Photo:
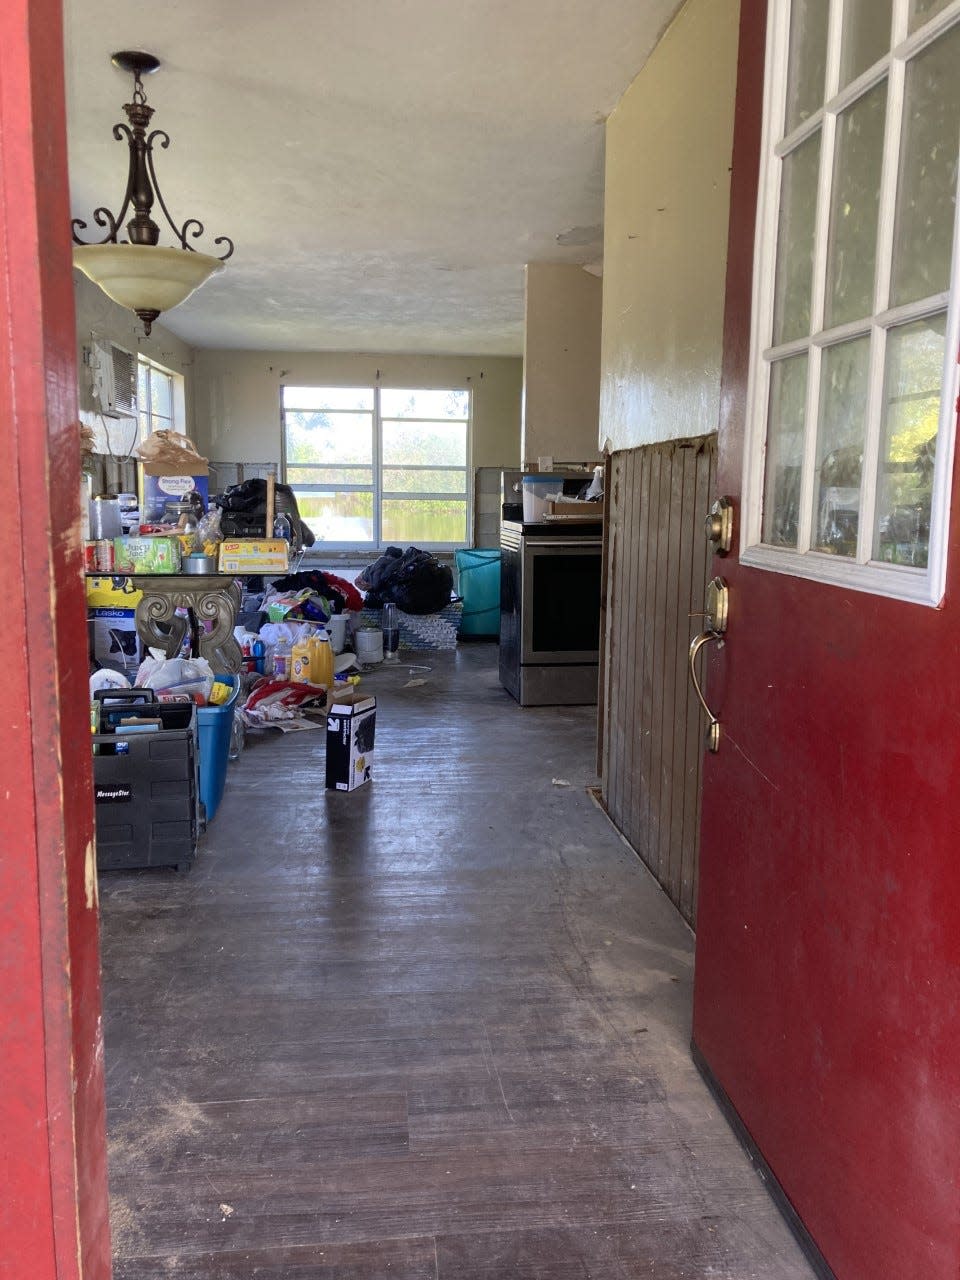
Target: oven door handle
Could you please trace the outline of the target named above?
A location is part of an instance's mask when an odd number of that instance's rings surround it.
[[[539,538],[527,536],[523,538],[522,546],[539,549],[548,548],[560,548],[566,551],[571,549],[582,548],[586,550],[595,550],[602,547],[602,538],[594,537],[588,538],[544,537]]]

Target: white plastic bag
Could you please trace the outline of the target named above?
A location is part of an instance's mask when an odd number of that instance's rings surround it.
[[[208,662],[203,658],[189,659],[184,658],[160,659],[149,657],[143,662],[137,674],[137,687],[150,688],[158,692],[198,695],[207,701],[214,682],[214,675]]]
[[[108,689],[130,689],[130,681],[121,673],[112,669],[102,668],[91,675],[89,681],[90,694],[91,700],[97,690]]]

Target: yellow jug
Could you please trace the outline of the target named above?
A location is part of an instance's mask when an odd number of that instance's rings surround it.
[[[332,647],[327,634],[325,630],[321,628],[310,640],[310,673],[309,684],[327,689],[331,688],[334,678],[334,667]]]
[[[291,680],[296,683],[307,684],[313,683],[312,675],[313,665],[313,646],[312,637],[308,639],[296,642],[291,650]]]

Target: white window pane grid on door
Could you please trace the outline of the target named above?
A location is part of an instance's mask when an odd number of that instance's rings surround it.
[[[829,0],[795,0],[791,6],[789,52],[787,64],[787,131],[791,130],[815,114],[822,105],[827,64]]]
[[[887,90],[886,82],[882,80],[838,115],[836,129],[826,269],[826,325],[834,326],[850,322],[871,314],[874,306],[879,206]]]
[[[798,544],[800,508],[800,490],[803,460],[808,356],[803,354],[777,361],[771,366],[768,418],[765,491],[763,513],[763,541],[774,546],[796,548]]]
[[[943,314],[890,330],[880,445],[880,471],[874,527],[873,555],[876,560],[925,568],[927,563],[934,474],[939,430],[940,393],[945,347],[945,318]]]
[[[960,61],[960,0],[927,6],[924,24],[914,23],[918,0],[831,0],[822,7],[797,0],[771,0],[762,168],[754,278],[753,333],[741,548],[746,563],[929,604],[942,597],[957,377],[955,354],[960,343],[955,266],[957,259],[957,162],[960,144],[960,77],[943,73]],[[923,441],[895,424],[896,458],[889,453],[888,363],[918,348],[900,334],[925,333],[925,371],[934,357],[929,332],[942,325],[942,382],[932,387],[926,370],[914,394],[923,408]],[[825,102],[797,111],[797,85],[810,83],[790,57],[791,31],[815,44],[812,23],[827,34],[822,60]],[[783,403],[785,389],[795,398],[796,377],[783,362],[806,356],[806,399],[802,412]],[[918,171],[917,155],[929,179],[928,190],[912,194],[908,174]],[[875,12],[890,36],[882,55],[868,16]],[[803,243],[809,241],[810,292],[805,292]],[[895,291],[898,278],[913,271],[914,287]],[[918,450],[913,473],[903,453],[911,446]],[[805,191],[796,190],[807,146]],[[818,150],[816,179],[808,158]],[[928,430],[932,413],[937,416],[937,431]],[[915,522],[907,539],[911,502]]]
[[[840,82],[841,87],[849,84],[887,54],[891,46],[892,0],[846,0],[841,41]]]
[[[464,389],[283,387],[281,405],[284,429],[285,477],[296,493],[301,512],[322,541],[332,546],[378,546],[398,542],[440,547],[466,544],[470,521],[469,473],[470,392]],[[321,526],[315,528],[306,512]]]
[[[783,158],[777,259],[773,340],[777,345],[808,336],[810,330],[818,183],[820,164],[821,138],[819,129]]]
[[[821,357],[819,409],[819,422],[815,455],[812,544],[818,552],[853,558],[857,555],[869,367],[869,338],[858,338],[828,347]]]
[[[891,301],[897,306],[949,289],[960,136],[960,24],[920,52],[907,66],[904,95],[905,120],[897,195]]]

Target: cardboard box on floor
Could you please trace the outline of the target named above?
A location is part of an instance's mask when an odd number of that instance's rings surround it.
[[[327,712],[326,757],[326,789],[350,792],[371,779],[374,746],[376,710],[376,697],[351,690],[333,690]]]

